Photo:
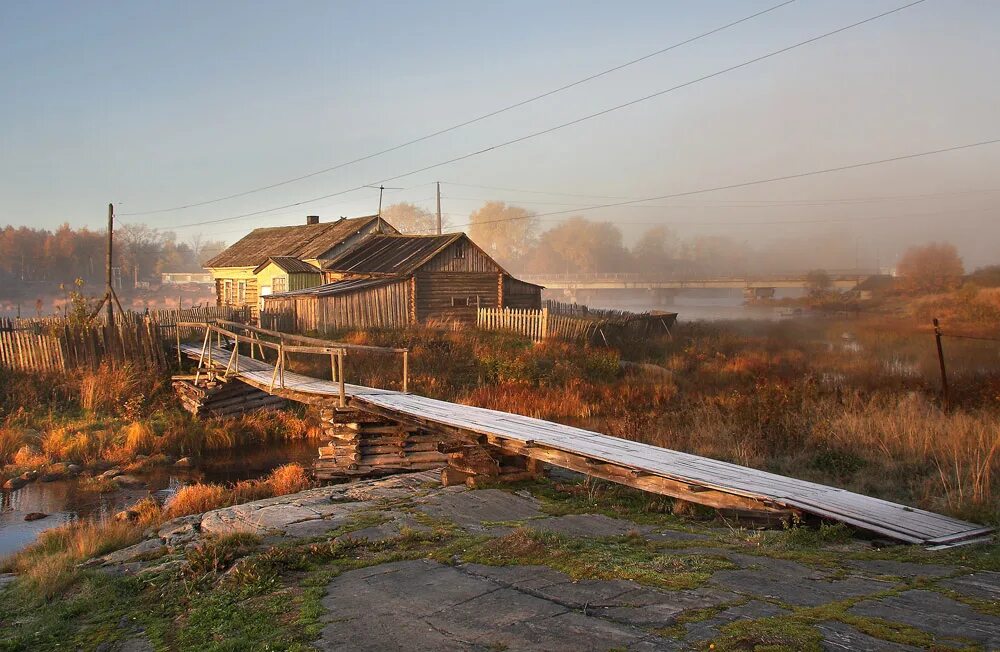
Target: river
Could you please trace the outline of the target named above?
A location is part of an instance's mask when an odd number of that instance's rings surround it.
[[[208,454],[202,457],[195,468],[160,467],[145,473],[135,474],[146,482],[146,488],[120,490],[104,494],[81,490],[77,479],[68,479],[51,482],[34,481],[13,492],[0,492],[0,558],[9,555],[30,544],[44,530],[83,518],[108,516],[151,494],[162,501],[187,484],[198,482],[228,483],[265,476],[276,467],[287,463],[296,462],[308,467],[316,459],[318,442],[311,440],[304,440],[253,449],[228,450]],[[34,521],[24,521],[28,513],[44,513],[47,517]]]

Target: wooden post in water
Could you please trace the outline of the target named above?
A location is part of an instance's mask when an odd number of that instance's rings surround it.
[[[937,318],[933,318],[932,322],[934,327],[936,346],[938,357],[942,386],[942,403],[945,410],[950,409],[950,401],[945,362],[942,344],[942,332]]]

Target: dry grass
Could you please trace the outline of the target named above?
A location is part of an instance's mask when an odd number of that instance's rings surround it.
[[[103,364],[96,372],[83,374],[80,383],[80,405],[87,412],[113,412],[120,406],[123,400],[135,395],[141,384],[141,375],[138,370],[128,365],[116,368]]]
[[[78,563],[138,543],[146,531],[176,517],[200,513],[235,504],[304,490],[313,486],[302,466],[290,464],[276,469],[264,479],[237,483],[231,487],[209,484],[199,484],[182,487],[164,508],[149,497],[129,508],[138,514],[134,520],[89,519],[44,531],[32,545],[0,564],[0,570],[17,573],[20,577],[18,584],[25,594],[49,600],[54,599],[74,585],[80,574]]]

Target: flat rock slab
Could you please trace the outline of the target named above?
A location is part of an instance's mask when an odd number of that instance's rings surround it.
[[[482,490],[465,490],[450,492],[439,492],[417,502],[416,508],[429,516],[452,522],[465,530],[481,532],[489,530],[491,524],[514,521],[523,521],[537,518],[542,515],[537,499],[520,496],[496,489],[484,489]]]
[[[817,606],[830,602],[872,594],[889,589],[894,585],[883,581],[853,577],[842,579],[829,579],[826,574],[791,561],[741,555],[731,555],[735,562],[752,566],[741,570],[725,570],[716,572],[711,579],[712,583],[733,591],[754,597],[777,600],[789,604],[805,606]]]
[[[204,534],[222,535],[236,533],[249,533],[262,536],[279,535],[298,537],[320,536],[347,523],[355,513],[389,501],[412,497],[415,493],[440,485],[438,473],[422,472],[375,480],[319,488],[285,496],[274,497],[207,512],[202,516],[197,528]]]
[[[937,578],[954,574],[959,571],[958,567],[936,564],[926,564],[888,560],[847,560],[846,565],[870,575],[893,576],[910,578],[919,577]]]
[[[821,643],[824,652],[920,652],[920,648],[895,643],[876,638],[863,633],[851,626],[841,622],[831,621],[821,622],[816,627],[824,637]]]
[[[849,612],[858,615],[879,618],[908,625],[929,632],[946,641],[958,642],[965,638],[974,641],[989,649],[1000,648],[1000,618],[979,612],[967,605],[953,600],[935,592],[923,590],[911,590],[903,593],[878,600],[863,601],[850,608]]]
[[[388,520],[383,523],[349,532],[337,538],[372,543],[381,542],[401,536],[405,529],[423,533],[430,532],[431,528],[420,523],[411,516],[400,512],[388,512],[384,514]]]
[[[330,582],[322,605],[328,610],[321,638],[313,645],[322,650],[380,651],[390,649],[431,650],[539,649],[561,651],[624,649],[676,649],[675,642],[651,635],[640,629],[571,610],[564,606],[467,572],[428,560],[393,563],[347,572]]]
[[[720,636],[720,628],[738,620],[752,620],[763,618],[772,617],[789,613],[787,610],[762,601],[753,600],[746,603],[730,607],[705,620],[686,624],[685,627],[687,632],[685,637],[688,642],[695,643],[712,640]]]
[[[142,557],[152,556],[162,551],[165,552],[166,548],[158,538],[153,538],[142,541],[132,546],[115,551],[95,560],[94,563],[100,564],[106,566],[122,565]]]
[[[5,574],[0,574],[0,592],[4,589],[9,585],[16,579],[16,575],[8,573],[3,573]]]
[[[553,533],[571,537],[592,537],[597,538],[622,536],[633,533],[640,534],[650,528],[642,528],[634,522],[613,518],[600,514],[571,514],[562,516],[539,519],[532,521],[528,525],[531,529],[541,532]]]
[[[586,614],[615,622],[644,628],[669,626],[675,623],[678,615],[688,610],[712,607],[737,599],[736,595],[714,589],[704,589],[669,591],[648,587],[629,580],[602,580],[588,579],[574,580],[565,574],[545,566],[487,566],[476,564],[465,564],[459,568],[472,575],[490,580],[499,585],[532,595],[573,610],[581,610]]]
[[[954,578],[940,582],[939,585],[965,595],[985,600],[1000,601],[1000,572],[980,571],[968,575]]]

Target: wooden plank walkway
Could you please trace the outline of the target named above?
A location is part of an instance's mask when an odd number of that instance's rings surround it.
[[[732,498],[745,499],[747,508],[795,509],[909,543],[946,546],[987,537],[994,529],[833,487],[783,476],[722,461],[627,440],[530,417],[427,398],[421,396],[348,384],[345,390],[353,406],[432,428],[442,428],[480,436],[507,451],[612,480],[627,478],[627,484],[713,506],[732,505]],[[275,387],[271,393],[310,403],[323,403],[339,396],[339,384],[286,371],[284,388]],[[268,392],[274,367],[267,363],[240,355],[238,378]],[[202,347],[182,344],[183,353],[197,359]],[[213,359],[227,361],[230,351],[214,349]]]

